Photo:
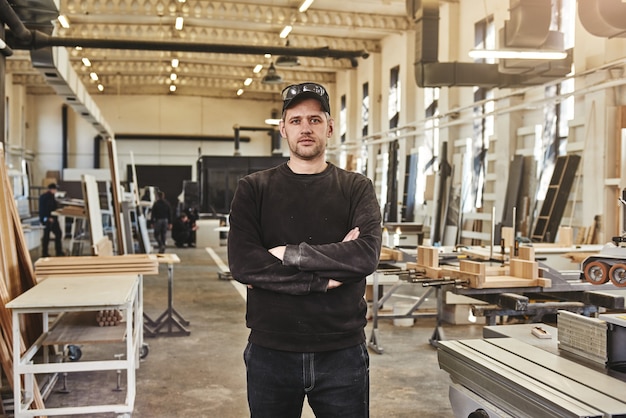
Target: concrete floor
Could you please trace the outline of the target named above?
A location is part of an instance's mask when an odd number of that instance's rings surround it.
[[[136,399],[133,417],[145,418],[164,417],[200,417],[241,418],[249,416],[247,407],[245,373],[242,355],[247,339],[248,331],[245,325],[245,303],[234,281],[218,279],[218,266],[205,248],[178,249],[170,246],[166,251],[178,254],[182,262],[174,267],[174,307],[189,323],[190,336],[161,336],[145,339],[150,352],[137,369]],[[449,375],[439,369],[436,349],[427,343],[434,330],[435,319],[418,319],[412,327],[394,326],[390,318],[379,322],[379,344],[384,347],[384,355],[370,351],[371,367],[371,417],[401,418],[405,417],[436,418],[453,416],[448,397]],[[67,387],[70,393],[59,393],[64,384],[61,378],[45,402],[47,407],[69,406],[92,401],[102,403],[104,399],[123,399],[124,393],[116,392],[117,376],[114,371],[92,373],[73,373],[68,376]],[[167,274],[165,266],[161,266],[159,276],[144,276],[144,311],[154,319],[167,307]],[[481,337],[482,327],[478,325],[451,326],[445,326],[446,339]],[[96,355],[114,356],[119,349],[109,347],[89,345],[81,347],[84,360]],[[226,264],[226,247],[214,248],[216,256]],[[115,414],[94,414],[93,417],[115,417]],[[306,406],[302,417],[313,417]],[[366,330],[369,340],[371,329],[371,321]]]

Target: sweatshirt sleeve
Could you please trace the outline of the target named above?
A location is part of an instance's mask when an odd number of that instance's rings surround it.
[[[364,276],[371,274],[378,266],[381,248],[382,234],[380,208],[371,181],[364,177],[354,188],[352,194],[354,203],[352,228],[359,227],[360,235],[356,240],[318,245],[310,245],[304,242],[296,245],[287,245],[282,263],[286,266],[291,266],[305,272],[310,272],[342,282],[348,282],[356,280],[362,280]]]
[[[325,292],[328,284],[328,279],[322,278],[313,271],[302,271],[295,267],[285,265],[270,253],[263,245],[261,238],[261,230],[254,188],[245,178],[240,180],[231,205],[231,210],[229,219],[230,227],[228,239],[228,260],[231,273],[234,279],[242,283],[258,288],[295,295],[302,295],[314,292]]]

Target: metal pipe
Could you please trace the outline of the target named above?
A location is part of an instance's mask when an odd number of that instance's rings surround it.
[[[287,55],[342,59],[367,58],[370,54],[364,50],[337,50],[326,47],[318,48],[301,48],[273,46],[235,45],[186,42],[134,40],[69,38],[49,36],[39,31],[32,31],[30,39],[17,38],[12,46],[16,49],[37,49],[55,46],[92,48],[101,49],[136,50],[173,51],[232,54],[263,55],[267,53],[274,55]]]

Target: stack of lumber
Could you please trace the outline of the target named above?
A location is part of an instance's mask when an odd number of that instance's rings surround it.
[[[5,161],[3,145],[0,141],[0,326],[1,330],[0,343],[0,353],[1,365],[9,384],[13,386],[13,347],[12,316],[10,311],[6,308],[6,304],[16,297],[34,286],[36,282],[28,247],[23,233]],[[31,346],[41,334],[42,330],[41,316],[27,316],[21,328],[21,347]],[[44,409],[44,404],[35,381],[34,406],[38,409]]]
[[[43,279],[54,276],[60,276],[76,275],[83,276],[90,275],[133,274],[154,275],[158,275],[158,259],[156,255],[148,254],[126,254],[128,255],[110,256],[85,256],[63,257],[47,257],[38,259],[35,264],[35,272],[38,279]]]

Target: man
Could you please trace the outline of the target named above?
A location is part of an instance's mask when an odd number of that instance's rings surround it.
[[[186,212],[183,212],[176,220],[173,224],[172,229],[172,237],[175,242],[176,247],[181,248],[187,245],[191,247],[195,246],[195,241],[191,239],[193,238],[191,233],[197,230],[197,226],[192,223]]]
[[[367,417],[369,413],[369,363],[364,330],[366,324],[365,277],[377,268],[381,247],[381,221],[380,210],[371,181],[360,174],[345,171],[327,162],[325,158],[326,145],[334,130],[334,122],[330,115],[329,97],[324,87],[313,82],[289,86],[283,90],[283,112],[279,130],[289,145],[290,157],[288,162],[272,169],[254,173],[240,180],[231,206],[228,257],[233,278],[248,286],[246,322],[251,331],[244,355],[247,372],[248,402],[252,418],[267,417],[300,417],[305,395],[316,417]]]
[[[167,231],[172,228],[171,219],[172,219],[171,208],[165,198],[165,194],[162,190],[157,193],[157,199],[152,207],[151,214],[151,219],[153,223],[154,236],[158,246],[158,253],[165,253]]]
[[[42,240],[42,257],[49,257],[49,249],[50,233],[54,233],[55,249],[56,256],[63,256],[62,241],[62,232],[57,217],[51,214],[59,207],[55,197],[58,187],[56,183],[52,183],[47,186],[47,191],[40,195],[39,200],[39,219],[44,228]]]

